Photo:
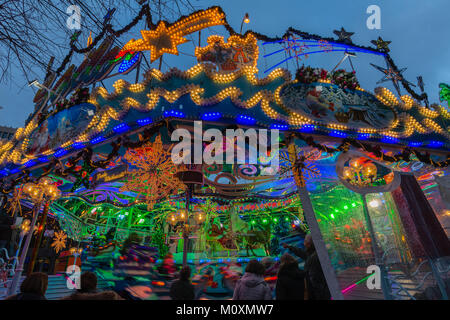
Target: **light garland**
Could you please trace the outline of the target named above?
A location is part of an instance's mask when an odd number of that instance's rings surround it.
[[[196,47],[195,51],[195,55],[200,63],[202,61],[202,57],[209,52],[215,50],[215,47],[218,46],[222,49],[234,48],[237,50],[236,55],[232,60],[236,61],[238,55],[242,55],[243,60],[244,58],[244,48],[246,48],[250,51],[252,56],[251,60],[245,62],[244,67],[251,67],[257,70],[257,62],[259,54],[259,50],[257,44],[257,38],[251,33],[249,33],[243,38],[237,35],[233,35],[228,38],[227,43],[224,42],[224,37],[216,35],[209,36],[207,40],[208,45],[205,47]]]

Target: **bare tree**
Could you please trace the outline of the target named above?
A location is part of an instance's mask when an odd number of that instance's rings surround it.
[[[69,43],[75,30],[70,30],[67,26],[67,20],[70,15],[65,12],[70,5],[78,5],[81,12],[81,34],[76,44],[78,48],[86,47],[86,40],[91,31],[93,37],[99,34],[104,27],[104,18],[110,9],[116,8],[116,12],[108,23],[116,30],[121,28],[135,18],[143,5],[149,5],[153,23],[160,19],[170,20],[175,19],[181,15],[196,10],[189,0],[62,0],[58,1],[46,0],[5,0],[0,2],[0,82],[11,82],[18,86],[23,86],[24,82],[19,84],[13,75],[17,75],[16,68],[28,80],[39,77],[46,71],[50,57],[55,57],[52,68],[53,72],[60,66],[69,50]],[[116,39],[118,44],[123,44],[120,39]]]

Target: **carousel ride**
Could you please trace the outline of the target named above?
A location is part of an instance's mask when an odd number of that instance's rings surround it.
[[[82,267],[94,270],[112,281],[133,281],[136,288],[150,282],[152,287],[165,287],[181,264],[190,264],[194,270],[194,282],[211,295],[228,295],[247,261],[272,256],[271,267],[284,250],[280,243],[302,246],[304,234],[311,230],[314,240],[323,239],[328,244],[328,255],[319,257],[337,271],[366,264],[374,259],[373,235],[379,238],[379,250],[395,252],[390,259],[398,263],[411,262],[415,253],[404,237],[407,233],[391,196],[398,172],[425,175],[433,171],[445,178],[449,161],[449,113],[445,107],[429,103],[426,93],[416,93],[389,56],[388,42],[379,38],[372,47],[358,46],[344,33],[338,31],[339,39],[325,38],[290,28],[283,37],[275,38],[251,31],[239,35],[229,24],[221,7],[212,7],[181,18],[173,23],[160,21],[141,31],[142,39],[131,40],[123,47],[114,47],[115,34],[100,35],[85,50],[85,60],[78,66],[63,66],[64,73],[49,72],[34,99],[35,112],[11,140],[0,146],[2,192],[11,204],[32,208],[34,203],[20,192],[23,184],[48,176],[63,194],[49,204],[46,212],[57,218],[61,230],[83,248]],[[138,81],[140,67],[147,61],[145,56],[150,50],[150,64],[162,58],[163,54],[178,54],[178,46],[186,42],[185,36],[212,26],[224,26],[230,37],[209,36],[206,46],[195,47],[196,64],[185,71],[174,69],[164,72],[149,66],[142,82]],[[348,72],[339,68],[346,59],[350,61],[357,54],[369,54],[386,62],[387,68],[372,65],[386,76],[382,81],[392,81],[399,96],[380,86],[372,93],[360,88],[354,69]],[[333,71],[298,65],[302,57],[314,54],[330,54],[345,54]],[[260,47],[276,49],[262,58],[288,53],[289,57],[264,70],[264,79],[257,76]],[[243,131],[252,129],[277,131],[278,138],[257,147]],[[230,146],[234,147],[231,162],[216,161],[208,164],[194,159],[197,152],[224,160]],[[102,84],[106,79],[123,76],[137,69],[135,84],[118,78],[110,91]],[[174,153],[177,143],[172,137],[177,130],[182,130],[183,141],[193,146]],[[279,66],[297,61],[295,76]],[[373,220],[368,228],[366,194]],[[214,139],[204,140],[207,130],[214,130]],[[231,138],[225,133],[229,130],[240,130]],[[352,153],[354,157],[342,162],[340,157]],[[441,102],[445,99],[446,86],[442,85]],[[237,154],[243,154],[244,161],[237,161]],[[409,94],[401,95],[400,84]],[[174,164],[174,154],[182,160]],[[323,254],[327,249],[315,246]],[[372,188],[374,192],[357,192]]]

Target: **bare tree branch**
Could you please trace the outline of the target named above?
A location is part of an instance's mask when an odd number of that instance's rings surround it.
[[[189,0],[68,0],[62,0],[58,1],[50,0],[7,0],[0,2],[0,82],[12,82],[19,71],[27,79],[40,78],[45,72],[50,56],[55,56],[54,66],[59,66],[69,51],[70,40],[75,30],[71,30],[67,27],[66,23],[69,16],[66,12],[68,6],[75,4],[80,7],[82,20],[80,41],[88,37],[91,31],[94,37],[102,31],[104,18],[109,9],[116,8],[116,13],[110,22],[115,29],[119,29],[129,23],[137,14],[143,5],[148,3],[155,22],[159,17],[161,11],[161,18],[167,20],[175,20],[181,14],[192,12],[194,8]],[[123,45],[125,40],[115,39],[117,45]],[[79,42],[79,47],[85,47],[84,43]],[[16,83],[20,88],[24,83]]]

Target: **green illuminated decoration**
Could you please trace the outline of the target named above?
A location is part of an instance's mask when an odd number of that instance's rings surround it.
[[[442,83],[438,85],[441,88],[440,93],[440,102],[447,101],[448,106],[450,107],[450,87],[448,84]]]

